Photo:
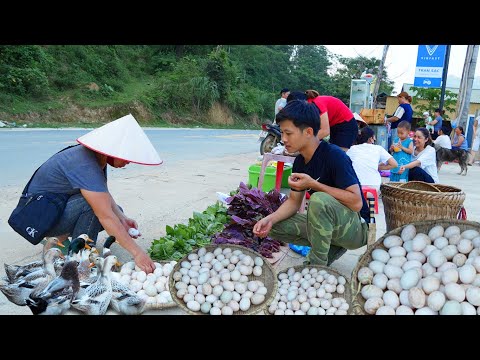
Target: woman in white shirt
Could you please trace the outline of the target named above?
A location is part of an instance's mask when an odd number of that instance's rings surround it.
[[[351,160],[354,169],[361,185],[376,187],[378,192],[381,184],[381,178],[379,170],[389,170],[398,166],[397,162],[383,147],[374,144],[375,140],[375,133],[368,125],[361,130],[357,138],[357,144],[350,147],[347,153]]]
[[[474,122],[473,128],[474,132],[473,139],[473,144],[470,153],[470,160],[468,163],[468,165],[472,166],[475,159],[476,152],[479,150],[480,144],[480,116],[477,116]]]
[[[452,147],[451,143],[451,139],[449,135],[447,135],[448,133],[448,128],[444,126],[438,131],[438,133],[439,135],[435,141],[434,139],[434,143],[441,147],[448,149],[451,149]]]
[[[415,133],[414,138],[415,147],[412,156],[412,161],[408,164],[400,167],[399,173],[401,174],[406,169],[410,169],[408,180],[411,181],[423,181],[429,183],[439,183],[436,162],[436,153],[434,148],[428,145],[432,144],[432,140],[430,134],[426,128],[418,128]]]

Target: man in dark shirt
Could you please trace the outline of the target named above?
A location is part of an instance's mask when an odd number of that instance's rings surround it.
[[[270,236],[281,241],[302,245],[312,246],[306,263],[324,265],[329,265],[348,249],[356,249],[367,244],[369,212],[368,206],[362,194],[359,181],[354,170],[350,159],[340,147],[318,139],[316,135],[319,130],[319,112],[317,106],[301,101],[291,101],[277,114],[276,121],[282,130],[282,140],[288,152],[300,152],[294,162],[292,173],[288,182],[292,191],[289,197],[278,210],[257,222],[253,228],[254,234],[260,237]],[[297,213],[301,205],[306,190],[311,194],[306,215]]]

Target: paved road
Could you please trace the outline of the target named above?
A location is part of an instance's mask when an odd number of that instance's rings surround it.
[[[253,130],[183,129],[146,129],[145,131],[165,164],[186,160],[199,160],[210,157],[219,157],[258,151],[259,146],[257,142],[259,131]],[[0,134],[0,186],[22,185],[27,182],[33,171],[53,154],[64,147],[76,143],[75,139],[91,130],[65,129],[52,130],[34,129],[27,130],[11,129],[1,129]],[[134,164],[128,167],[139,166]]]

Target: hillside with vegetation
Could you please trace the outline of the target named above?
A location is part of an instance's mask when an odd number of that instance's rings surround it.
[[[339,97],[348,105],[350,94],[350,82],[352,78],[358,78],[365,68],[375,69],[379,64],[379,60],[372,58],[343,58],[329,53],[325,47],[319,45],[103,45],[1,45],[0,50],[0,120],[39,127],[72,126],[96,126],[130,113],[144,126],[202,126],[251,128],[274,118],[274,104],[282,88],[287,87],[292,90],[316,89],[321,93]],[[389,93],[393,87],[385,71],[380,90]]]

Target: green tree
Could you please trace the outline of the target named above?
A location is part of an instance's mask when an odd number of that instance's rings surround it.
[[[34,45],[20,46],[14,46],[6,45],[0,47],[0,90],[20,95],[42,95],[48,93],[49,89],[49,83],[47,73],[52,64],[52,60],[41,46]]]
[[[334,56],[334,58],[338,63],[336,70],[332,78],[331,85],[332,83],[331,89],[332,95],[342,99],[347,104],[349,104],[350,98],[351,79],[360,79],[361,75],[366,69],[375,75],[380,64],[380,60],[375,58],[368,58],[363,56],[359,56],[354,58],[349,58],[338,56]],[[390,94],[393,89],[394,82],[388,79],[387,71],[384,68],[382,75],[382,83],[380,84],[379,93],[383,92]]]
[[[423,112],[428,111],[429,113],[433,113],[433,109],[438,108],[438,104],[440,103],[441,89],[431,88],[411,87],[411,90],[415,91],[416,95],[411,97],[413,97],[412,105],[415,105],[415,109],[414,116],[418,117],[422,117]],[[448,90],[445,91],[444,106],[444,110],[450,112],[454,112],[457,100],[457,94]],[[449,118],[447,114],[443,115],[444,120],[448,120]],[[420,103],[419,100],[422,100],[426,101],[426,104]]]
[[[326,47],[322,45],[299,45],[294,48],[294,52],[291,58],[292,68],[292,74],[297,80],[297,86],[301,89],[314,89],[325,94],[329,93],[329,88],[330,84],[328,70],[331,64]]]

